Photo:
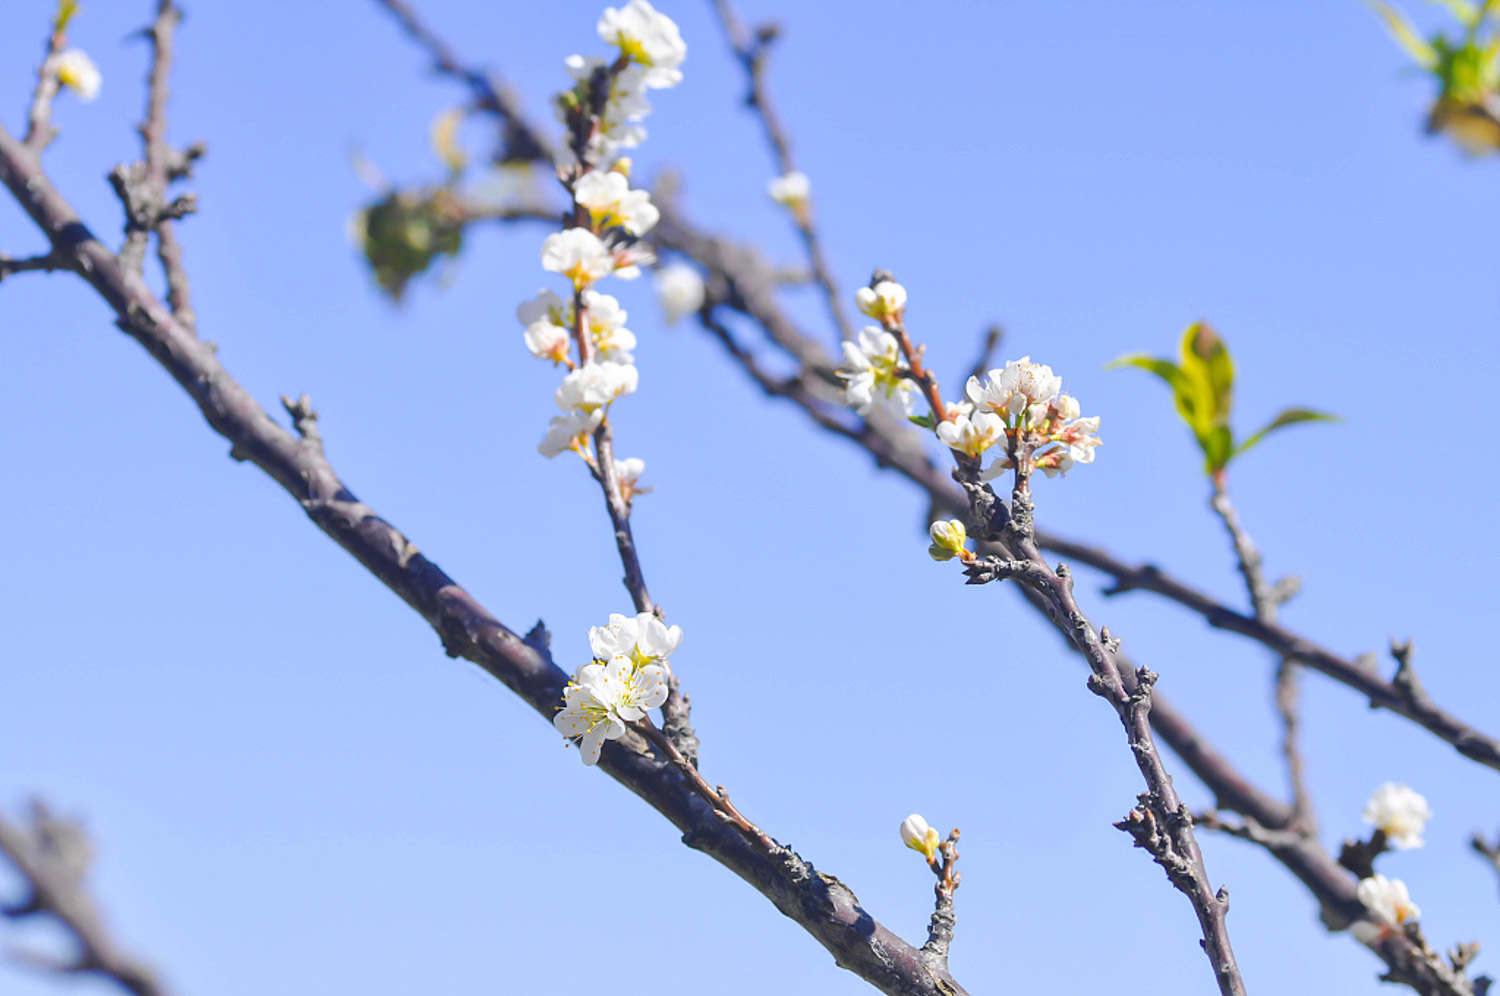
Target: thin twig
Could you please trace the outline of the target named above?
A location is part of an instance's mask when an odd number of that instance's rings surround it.
[[[715,0],[714,6],[732,49],[745,70],[749,89],[746,101],[760,119],[780,176],[796,171],[789,137],[772,100],[766,80],[766,60],[770,47],[779,34],[774,26],[761,27],[753,37],[737,16],[729,0]],[[822,290],[828,312],[841,340],[853,339],[853,330],[845,313],[843,299],[822,247],[822,240],[808,208],[791,212],[794,223],[803,241],[814,279]]]
[[[54,815],[41,800],[33,801],[29,828],[11,824],[0,813],[0,853],[13,865],[28,889],[22,901],[0,908],[0,914],[15,920],[37,917],[52,917],[71,937],[79,950],[76,958],[65,960],[25,959],[35,966],[65,976],[84,972],[106,978],[135,996],[166,996],[167,991],[149,967],[123,949],[108,931],[85,881],[92,848],[82,827]]]
[[[168,83],[173,56],[174,31],[181,20],[181,11],[172,0],[159,0],[155,22],[145,32],[152,44],[152,56],[148,79],[148,92],[146,112],[140,130],[145,152],[145,181],[159,204],[165,204],[168,184],[174,177],[172,158],[166,139],[166,110],[169,93]],[[188,329],[195,329],[196,317],[191,306],[189,282],[182,261],[182,251],[172,221],[163,217],[154,226],[157,242],[157,254],[167,282],[167,304]]]
[[[1280,747],[1293,799],[1293,821],[1311,835],[1316,833],[1316,817],[1306,778],[1306,766],[1299,742],[1300,714],[1298,707],[1300,670],[1296,658],[1279,654],[1273,680],[1274,700],[1282,725]],[[1236,562],[1257,620],[1264,623],[1275,623],[1279,605],[1275,590],[1266,580],[1261,556],[1248,531],[1242,523],[1228,493],[1225,473],[1222,469],[1211,475],[1212,493],[1209,505],[1220,519],[1231,539]]]
[[[937,878],[934,888],[935,907],[929,922],[928,937],[922,948],[923,953],[946,968],[956,925],[956,914],[954,906],[954,894],[961,882],[961,875],[956,871],[957,847],[961,832],[955,827],[938,848],[938,854],[929,859],[929,866]]]
[[[37,71],[37,77],[28,112],[27,128],[22,142],[28,150],[39,155],[57,135],[57,128],[51,124],[51,106],[60,89],[61,83],[53,67],[54,60],[65,44],[65,24],[55,21],[44,47],[44,57]]]

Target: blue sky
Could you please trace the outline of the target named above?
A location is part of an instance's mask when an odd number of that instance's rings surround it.
[[[1234,467],[1230,487],[1273,572],[1304,577],[1287,623],[1351,655],[1409,635],[1431,695],[1493,733],[1500,711],[1488,643],[1497,537],[1490,436],[1500,308],[1493,263],[1496,168],[1420,135],[1426,89],[1362,3],[1014,3],[744,4],[745,17],[782,20],[771,75],[840,280],[850,291],[880,265],[910,289],[909,325],[951,391],[991,320],[1009,329],[1003,355],[1049,362],[1102,425],[1098,462],[1038,488],[1038,520],[1239,599],[1237,580],[1188,438],[1156,381],[1102,366],[1124,351],[1170,352],[1189,321],[1213,320],[1237,357],[1242,430],[1295,402],[1341,413],[1344,423],[1289,431]],[[435,635],[225,445],[76,278],[30,274],[4,281],[0,408],[9,569],[1,574],[0,801],[12,813],[33,791],[85,819],[97,839],[96,888],[121,936],[185,993],[581,992],[647,984],[726,994],[867,992],[798,928],[597,771],[585,770],[546,724],[473,666],[444,657]],[[964,832],[953,972],[972,991],[1203,992],[1209,981],[1189,906],[1111,824],[1140,789],[1117,723],[1053,633],[1002,587],[964,588],[956,568],[927,560],[920,499],[849,448],[765,400],[692,328],[665,329],[644,281],[616,287],[640,342],[641,390],[615,410],[622,454],[644,457],[655,493],[639,501],[634,523],[654,595],[687,635],[674,661],[693,698],[706,772],[759,824],[844,881],[892,929],[919,940],[930,909],[930,877],[895,834],[908,811]],[[516,630],[544,617],[564,667],[587,661],[586,628],[629,606],[595,488],[577,463],[536,456],[557,374],[525,354],[513,307],[545,285],[538,227],[477,231],[446,279],[421,282],[400,309],[378,296],[344,229],[368,195],[350,164],[356,149],[400,184],[436,178],[427,124],[460,98],[372,3],[281,3],[192,6],[181,34],[171,136],[209,144],[196,184],[202,212],[181,227],[202,334],[264,406],[306,390],[320,411],[330,459],[354,490]],[[1359,833],[1362,801],[1383,780],[1408,781],[1433,802],[1427,849],[1388,856],[1381,870],[1408,882],[1433,946],[1500,939],[1494,876],[1465,849],[1469,833],[1498,825],[1494,774],[1313,675],[1305,683],[1307,750],[1326,843]],[[637,175],[679,169],[690,215],[785,262],[800,259],[792,229],[763,192],[772,168],[707,3],[668,5],[690,47],[682,86],[656,96]],[[1249,775],[1280,790],[1267,655],[1144,595],[1107,600],[1081,571],[1081,599]],[[1378,961],[1347,937],[1324,934],[1308,896],[1278,866],[1239,842],[1203,836],[1210,875],[1232,891],[1231,933],[1252,991],[1376,991]],[[107,168],[135,155],[149,5],[88,3],[71,34],[105,72],[98,102],[63,102],[48,172],[98,233],[119,231]],[[467,57],[500,70],[542,122],[569,52],[599,53],[596,4],[423,4],[429,19]],[[10,8],[0,50],[5,127],[20,129],[50,4]],[[29,221],[0,204],[0,253],[42,249]],[[28,996],[59,988],[0,963],[0,989]],[[787,304],[813,330],[824,320],[815,297],[792,291]],[[51,944],[45,931],[6,931],[12,941]],[[1209,801],[1177,763],[1185,798]]]

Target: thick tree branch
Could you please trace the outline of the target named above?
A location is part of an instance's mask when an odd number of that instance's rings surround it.
[[[0,179],[51,242],[115,312],[119,327],[143,346],[189,394],[210,426],[231,443],[231,457],[253,463],[295,498],[313,522],[415,610],[437,631],[448,654],[473,661],[524,699],[549,722],[558,707],[567,675],[552,662],[540,626],[523,639],[493,616],[394,527],[356,497],[325,458],[321,441],[291,433],[276,423],[219,363],[212,346],[198,339],[90,231],[44,175],[35,156],[0,127]],[[600,766],[681,829],[685,843],[710,855],[747,881],[833,953],[837,962],[890,995],[954,996],[964,991],[949,975],[933,968],[918,950],[873,919],[848,888],[783,847],[769,855],[723,822],[670,762],[622,742],[607,743]]]
[[[24,881],[27,892],[20,902],[0,907],[0,915],[16,920],[34,917],[51,917],[65,930],[77,947],[77,956],[72,960],[56,961],[22,953],[20,958],[43,969],[66,975],[85,973],[104,977],[135,996],[166,996],[167,991],[148,966],[121,948],[109,932],[84,881],[93,851],[82,827],[56,816],[38,799],[33,802],[29,828],[11,824],[0,813],[0,854],[9,860]]]

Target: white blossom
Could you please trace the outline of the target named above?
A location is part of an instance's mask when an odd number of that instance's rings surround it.
[[[589,632],[589,643],[596,659],[622,657],[632,660],[638,665],[653,663],[666,664],[669,656],[682,642],[682,629],[677,626],[668,627],[651,612],[642,612],[633,617],[612,613],[604,627],[592,627]]]
[[[674,324],[683,316],[697,312],[702,306],[706,296],[706,287],[702,277],[696,268],[686,263],[675,263],[657,270],[655,284],[659,300],[668,324]]]
[[[628,364],[633,361],[629,350],[635,348],[637,341],[633,333],[623,325],[627,318],[627,313],[613,296],[586,289],[581,296],[585,311],[585,329],[595,350],[594,362]]]
[[[1005,422],[993,412],[982,412],[961,413],[950,419],[937,424],[936,433],[940,440],[950,448],[976,457],[1005,438]]]
[[[555,394],[555,401],[560,409],[590,412],[607,406],[619,397],[635,392],[638,382],[638,369],[631,364],[590,362],[568,373]]]
[[[646,68],[645,85],[654,88],[672,87],[682,79],[678,68],[685,59],[686,48],[676,24],[667,16],[658,12],[645,0],[631,0],[623,9],[606,8],[598,24],[598,33],[606,43],[615,45],[634,62]]]
[[[544,269],[562,274],[572,281],[575,289],[581,289],[610,274],[616,268],[612,249],[586,228],[574,227],[548,235],[543,244],[541,256]]]
[[[906,846],[924,855],[930,863],[934,859],[940,843],[940,837],[937,831],[930,826],[920,814],[912,813],[900,825],[901,839]]]
[[[877,282],[874,287],[861,287],[856,293],[856,305],[862,313],[879,321],[883,321],[888,318],[899,316],[906,306],[907,293],[903,285],[889,280]]]
[[[654,664],[639,666],[624,657],[613,657],[602,663],[591,663],[584,666],[564,690],[564,705],[554,718],[554,727],[566,737],[578,741],[583,764],[597,764],[604,740],[617,739],[625,733],[627,723],[644,718],[647,710],[661,705],[667,697],[666,675],[662,668]]]
[[[527,326],[523,337],[528,350],[537,358],[551,360],[555,365],[569,362],[572,339],[567,328],[544,321],[539,321]]]
[[[990,370],[982,383],[978,377],[971,377],[966,384],[966,394],[978,409],[991,411],[1002,416],[1008,425],[1025,427],[1041,421],[1046,415],[1049,403],[1061,392],[1061,378],[1055,375],[1049,366],[1032,363],[1029,356],[1008,362],[1004,368]]]
[[[795,209],[806,205],[810,197],[810,179],[800,171],[791,171],[783,176],[775,178],[768,182],[768,193],[773,200],[786,207]]]
[[[596,170],[587,171],[574,185],[574,200],[588,211],[595,226],[601,228],[619,226],[632,235],[639,236],[650,230],[659,220],[660,212],[650,201],[648,191],[629,189],[628,178],[615,170]]]
[[[59,83],[74,91],[81,100],[88,102],[96,99],[102,84],[102,75],[93,61],[82,49],[70,48],[56,55],[52,61],[52,70]]]
[[[1366,916],[1352,925],[1351,930],[1359,940],[1368,945],[1374,945],[1398,933],[1407,923],[1419,920],[1420,910],[1410,899],[1407,888],[1402,880],[1388,879],[1380,874],[1359,881],[1355,894],[1366,909]]]
[[[842,343],[846,364],[838,373],[846,382],[845,401],[860,414],[866,414],[877,404],[903,417],[910,416],[917,385],[902,375],[905,368],[897,338],[877,326],[867,326],[860,331],[855,342],[846,341]]]
[[[538,453],[551,459],[566,450],[572,449],[582,454],[587,452],[587,437],[599,426],[604,414],[602,407],[590,411],[572,410],[551,419],[545,435],[538,447]]]
[[[645,464],[641,458],[627,458],[614,460],[614,470],[616,479],[619,485],[623,500],[630,502],[635,496],[651,492],[652,487],[641,487],[638,482],[644,471]]]
[[[934,521],[929,530],[931,541],[928,554],[935,560],[940,561],[950,560],[956,555],[966,559],[968,552],[966,548],[967,537],[965,525],[959,519]]]
[[[1362,814],[1363,820],[1383,832],[1391,845],[1399,850],[1423,846],[1422,832],[1432,814],[1426,799],[1410,787],[1397,783],[1387,782],[1378,787],[1368,800]]]

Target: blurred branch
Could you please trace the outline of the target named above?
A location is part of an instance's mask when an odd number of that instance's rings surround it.
[[[729,0],[714,0],[714,6],[731,48],[745,70],[749,90],[744,100],[760,120],[780,176],[785,176],[796,171],[789,135],[774,105],[766,80],[766,62],[770,48],[779,36],[779,28],[772,24],[761,25],[752,35],[738,18]],[[853,330],[844,311],[843,298],[822,248],[822,241],[809,210],[790,212],[803,242],[814,278],[822,290],[828,312],[841,340],[853,339]]]
[[[17,273],[41,271],[50,272],[66,268],[68,263],[56,253],[49,253],[27,257],[18,258],[0,254],[0,280]]]
[[[478,109],[495,114],[500,117],[505,126],[505,158],[511,161],[540,160],[550,163],[556,161],[556,150],[544,134],[529,123],[512,94],[494,74],[465,66],[446,43],[421,21],[412,7],[401,0],[375,0],[393,15],[404,32],[432,57],[434,72],[462,82],[470,91]]]
[[[231,443],[231,457],[251,462],[283,487],[316,524],[426,620],[439,635],[447,654],[473,661],[525,700],[548,722],[557,710],[567,677],[551,660],[544,629],[537,626],[525,640],[505,626],[395,528],[357,498],[340,479],[324,455],[323,441],[289,432],[270,417],[218,361],[213,347],[195,336],[93,235],[46,177],[34,156],[0,127],[0,180],[61,254],[115,311],[119,327],[143,346],[189,394],[210,426]],[[681,829],[684,843],[713,857],[747,881],[833,953],[838,964],[892,995],[956,996],[964,991],[946,971],[931,966],[920,951],[874,920],[848,888],[783,846],[769,854],[723,821],[670,761],[615,741],[607,743],[599,766]]]
[[[166,991],[150,968],[122,949],[108,932],[84,881],[93,852],[85,831],[76,824],[55,816],[40,799],[32,802],[30,827],[11,824],[0,813],[0,851],[20,875],[28,892],[20,902],[0,907],[0,914],[14,920],[48,916],[57,922],[77,945],[77,957],[59,961],[30,951],[15,952],[16,959],[59,975],[92,974],[104,977],[135,996],[166,996]]]
[[[1500,832],[1496,833],[1493,843],[1487,841],[1483,834],[1475,833],[1471,839],[1470,844],[1472,849],[1491,864],[1497,873],[1500,874]]]
[[[173,53],[174,32],[183,15],[172,0],[159,0],[156,20],[145,32],[152,45],[146,113],[140,129],[145,155],[143,181],[156,208],[156,219],[151,228],[157,239],[157,254],[167,282],[167,302],[176,317],[189,329],[195,329],[196,319],[190,301],[190,287],[182,262],[182,251],[171,220],[172,213],[165,210],[167,188],[170,181],[188,176],[193,162],[202,155],[202,146],[195,146],[183,153],[174,153],[166,143],[166,110]]]
[[[1305,762],[1298,740],[1300,717],[1298,708],[1300,668],[1295,658],[1283,655],[1278,658],[1273,680],[1274,700],[1282,725],[1281,750],[1293,798],[1293,820],[1312,834],[1316,834],[1316,816],[1306,781]],[[1211,475],[1212,491],[1210,506],[1219,517],[1231,539],[1237,565],[1257,620],[1266,623],[1275,623],[1279,605],[1277,588],[1266,583],[1261,555],[1240,519],[1227,491],[1225,474],[1222,470]]]
[[[44,56],[37,70],[37,76],[28,112],[27,128],[23,140],[26,147],[39,155],[57,135],[57,129],[51,124],[51,105],[58,93],[61,85],[57,75],[53,70],[53,60],[62,50],[65,40],[65,22],[58,18],[44,45]]]

